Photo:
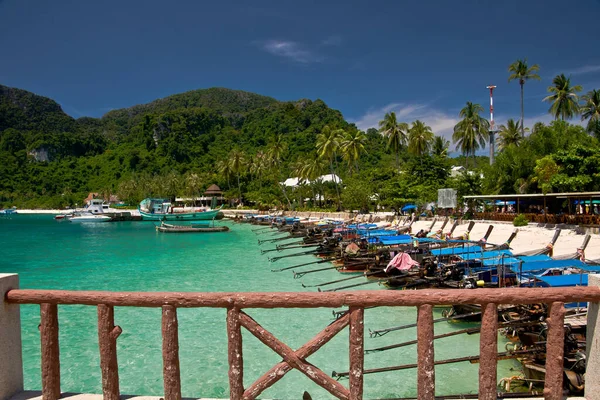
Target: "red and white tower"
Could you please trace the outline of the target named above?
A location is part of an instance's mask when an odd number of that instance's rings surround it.
[[[490,155],[489,157],[491,166],[494,163],[495,151],[495,137],[496,129],[494,119],[493,95],[493,90],[497,87],[494,85],[487,86],[490,93],[490,132],[489,130],[490,138]]]

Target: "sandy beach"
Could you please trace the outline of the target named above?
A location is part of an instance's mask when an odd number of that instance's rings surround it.
[[[539,227],[532,224],[527,226],[515,228],[512,224],[483,221],[477,221],[470,235],[470,240],[477,240],[483,237],[489,226],[493,224],[494,228],[487,243],[496,244],[504,243],[515,229],[518,229],[517,237],[512,241],[511,246],[513,253],[542,248],[552,240],[555,230]],[[576,233],[573,229],[563,229],[554,247],[554,256],[575,253],[577,249],[583,242],[585,235]],[[591,239],[586,249],[585,253],[586,259],[596,259],[600,258],[600,235],[592,235]],[[413,224],[412,232],[415,233],[422,229],[428,229],[432,221],[418,221]],[[455,236],[462,235],[467,229],[469,223],[465,222],[457,227],[454,233]],[[433,232],[441,226],[442,222],[438,221],[433,228]],[[450,221],[444,230],[449,230]]]

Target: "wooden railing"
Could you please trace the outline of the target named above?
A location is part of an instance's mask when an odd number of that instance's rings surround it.
[[[114,325],[114,306],[162,307],[162,331],[164,398],[170,400],[181,400],[177,312],[177,308],[206,307],[227,309],[227,322],[230,399],[253,399],[280,379],[291,369],[299,370],[321,387],[340,399],[363,399],[364,308],[376,306],[417,306],[418,364],[417,385],[418,399],[433,400],[435,392],[434,345],[432,307],[437,304],[481,304],[482,319],[480,342],[479,399],[495,399],[497,395],[497,334],[498,322],[497,305],[544,303],[549,305],[545,395],[547,399],[562,399],[563,377],[564,303],[580,301],[600,302],[600,287],[578,287],[573,288],[535,288],[392,291],[363,291],[336,293],[167,293],[28,290],[13,289],[6,294],[6,302],[21,304],[40,304],[41,316],[42,391],[44,400],[54,400],[61,396],[57,304],[74,304],[96,306],[98,313],[98,331],[103,394],[105,399],[115,400],[120,398],[116,341],[122,329]],[[295,351],[275,337],[242,310],[254,308],[320,308],[349,307],[348,312],[328,326],[310,341]],[[305,360],[347,326],[350,328],[349,341],[349,389]],[[248,387],[244,388],[243,379],[242,326],[282,357],[281,361]]]

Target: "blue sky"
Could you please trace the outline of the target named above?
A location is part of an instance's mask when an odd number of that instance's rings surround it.
[[[498,123],[519,115],[519,83],[507,83],[507,66],[519,57],[540,65],[542,80],[526,83],[525,122],[550,120],[548,105],[541,101],[553,76],[562,72],[570,74],[574,83],[583,85],[586,91],[600,86],[600,47],[597,28],[600,17],[600,0],[558,1],[469,0],[461,1],[245,1],[235,2],[130,0],[126,1],[0,0],[0,84],[22,88],[57,100],[71,116],[100,116],[111,109],[125,107],[188,90],[218,86],[251,91],[284,100],[321,99],[363,129],[376,125],[386,111],[397,111],[400,120],[410,122],[417,118],[424,120],[438,133],[448,137],[466,100],[489,106],[487,85],[496,84],[495,106]]]

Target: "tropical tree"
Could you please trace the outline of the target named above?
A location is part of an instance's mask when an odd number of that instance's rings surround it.
[[[450,142],[441,136],[435,136],[432,143],[431,147],[431,151],[432,155],[440,157],[447,157],[448,155],[448,148],[450,144]]]
[[[428,153],[434,138],[434,134],[430,127],[426,125],[420,120],[415,120],[409,130],[408,145],[408,150],[412,153],[420,158],[425,154]]]
[[[216,170],[217,170],[219,174],[226,178],[229,190],[230,188],[231,190],[230,178],[232,174],[231,166],[229,160],[218,160],[216,164]]]
[[[400,149],[407,141],[408,124],[403,122],[399,123],[396,116],[395,112],[389,112],[391,113],[386,113],[383,120],[379,122],[379,131],[388,139],[387,148],[392,148],[396,157],[396,169],[399,169],[399,155]]]
[[[485,148],[485,143],[489,136],[489,122],[484,118],[479,115],[479,113],[485,111],[481,105],[467,102],[465,107],[460,111],[459,116],[463,119],[455,125],[452,138],[458,149],[465,155],[465,167],[468,163],[468,154],[472,155],[475,164],[475,152],[480,148]]]
[[[250,167],[250,172],[258,178],[259,182],[259,185],[262,189],[262,179],[263,175],[267,170],[269,166],[269,160],[267,154],[261,150],[259,150],[252,160]]]
[[[553,86],[549,86],[547,90],[551,94],[543,99],[543,101],[552,103],[552,104],[548,112],[553,115],[556,120],[560,119],[563,120],[572,118],[575,115],[579,113],[579,108],[578,104],[579,98],[577,94],[583,88],[579,85],[571,86],[570,78],[568,78],[563,74],[559,74],[553,80]]]
[[[184,188],[185,194],[193,199],[194,205],[196,204],[196,199],[199,195],[202,185],[202,180],[199,175],[193,172],[188,172],[184,177],[184,183],[185,187]]]
[[[595,134],[595,136],[600,140],[600,90],[595,89],[582,96],[583,103],[580,107],[582,121],[588,120],[586,131],[591,134]]]
[[[335,172],[334,166],[334,162],[336,155],[336,153],[340,145],[340,133],[344,131],[337,129],[332,129],[327,125],[322,129],[321,133],[317,135],[316,145],[318,156],[323,159],[328,160],[338,199],[338,208],[341,208],[341,200]]]
[[[508,119],[506,125],[499,125],[499,135],[497,139],[498,149],[501,151],[511,145],[518,146],[524,138],[521,134],[522,130],[522,127],[519,121],[514,121],[514,119]],[[525,131],[528,131],[529,129],[525,127]]]
[[[521,91],[521,136],[525,137],[524,136],[524,86],[527,80],[534,79],[539,81],[541,78],[537,73],[539,70],[539,65],[535,64],[529,68],[526,58],[522,60],[518,60],[514,62],[509,66],[508,70],[511,74],[508,79],[509,82],[513,80],[518,80],[520,85]]]
[[[238,190],[239,200],[242,205],[242,195],[240,181],[240,176],[246,167],[246,162],[244,153],[238,149],[233,149],[229,156],[230,164],[230,168],[232,172],[237,175]]]
[[[317,196],[315,194],[315,190],[317,195],[322,195],[322,182],[319,178],[323,175],[326,167],[323,162],[318,156],[308,158],[306,163],[302,171],[303,173],[303,178],[310,182],[311,189],[313,192],[313,199],[317,199]]]
[[[283,135],[277,133],[273,141],[269,145],[267,149],[267,154],[269,161],[270,166],[274,168],[277,172],[278,181],[281,182],[282,172],[280,166],[282,160],[284,155],[287,150],[287,144],[284,140]],[[290,209],[292,208],[291,202],[288,197],[286,189],[285,184],[280,184],[281,189]]]
[[[367,141],[367,135],[363,132],[358,130],[353,132],[348,132],[341,138],[340,143],[343,158],[347,161],[351,176],[354,168],[358,173],[358,161],[362,153],[365,153],[365,145]]]

